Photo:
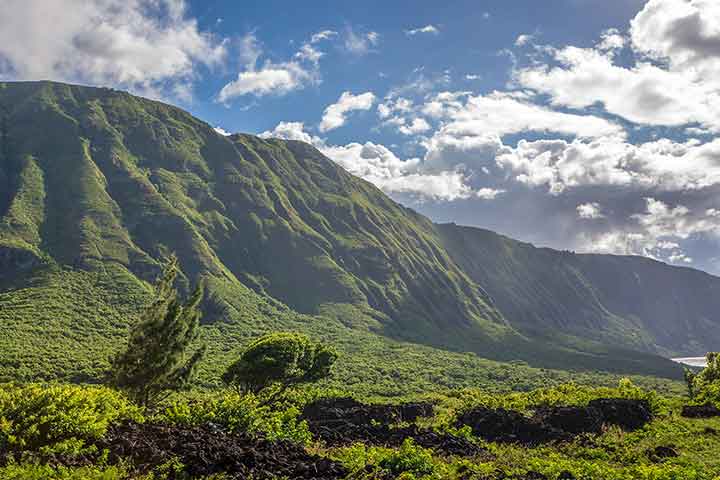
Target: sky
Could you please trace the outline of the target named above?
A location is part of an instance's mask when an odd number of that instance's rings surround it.
[[[115,87],[178,105],[214,126],[220,134],[239,132],[307,141],[350,172],[372,182],[396,200],[438,221],[483,227],[538,245],[581,252],[636,254],[720,274],[720,7],[718,0],[406,0],[363,1],[115,0],[3,0],[0,12],[0,80],[50,80]]]

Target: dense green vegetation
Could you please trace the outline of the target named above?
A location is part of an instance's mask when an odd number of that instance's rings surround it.
[[[582,276],[556,274],[557,257],[475,235],[458,243],[443,227],[395,203],[371,185],[352,176],[307,144],[237,135],[224,138],[205,123],[176,108],[115,91],[45,82],[0,83],[3,129],[0,152],[0,378],[96,380],[138,316],[163,258],[175,251],[182,266],[180,290],[187,295],[192,284],[206,284],[202,335],[208,346],[208,360],[200,370],[221,369],[253,336],[275,330],[293,330],[332,340],[354,352],[353,361],[371,365],[369,385],[386,380],[386,361],[398,353],[424,361],[407,368],[398,360],[402,380],[423,385],[464,386],[468,378],[488,384],[490,362],[469,360],[465,351],[498,361],[518,360],[539,368],[613,372],[681,378],[681,370],[669,361],[629,349],[684,353],[705,348],[714,337],[697,333],[713,327],[717,280],[707,275],[688,289],[667,297],[679,302],[676,310],[663,305],[625,310],[595,299],[611,294],[601,289],[615,282],[602,273],[618,263],[611,257],[584,257],[576,261],[588,265]],[[667,286],[622,284],[625,306]],[[456,374],[453,379],[426,373],[435,365],[460,370],[469,361],[477,372]],[[672,324],[689,327],[680,333],[668,327],[668,313],[677,317],[679,308],[690,316]],[[340,375],[360,366],[338,365]],[[374,362],[372,354],[394,351]],[[669,280],[682,274],[671,268]],[[478,275],[482,266],[493,275]],[[533,369],[519,375],[534,378]]]
[[[523,478],[530,471],[554,480],[565,472],[578,479],[641,480],[715,479],[720,473],[720,461],[716,454],[720,445],[720,419],[686,419],[679,416],[680,405],[688,399],[662,396],[623,381],[618,386],[605,388],[583,387],[572,384],[525,393],[494,395],[475,389],[464,389],[424,398],[437,402],[434,417],[423,420],[423,424],[437,431],[458,434],[483,447],[486,453],[470,458],[441,454],[407,439],[402,445],[392,448],[357,443],[343,447],[326,447],[309,433],[306,424],[297,418],[304,405],[321,396],[341,394],[312,388],[291,391],[280,404],[270,407],[255,395],[221,391],[175,398],[156,411],[143,411],[115,392],[104,387],[5,385],[0,390],[0,446],[14,453],[14,459],[0,469],[0,477],[21,479],[48,478],[86,478],[131,479],[130,465],[109,464],[94,447],[95,441],[103,436],[109,425],[131,420],[180,425],[201,425],[210,422],[231,432],[263,436],[274,441],[287,440],[305,445],[308,450],[339,461],[351,472],[348,478],[483,479]],[[459,430],[452,425],[457,413],[477,405],[526,411],[544,405],[584,405],[594,398],[637,398],[650,400],[656,418],[642,429],[630,433],[610,427],[598,435],[584,435],[573,441],[529,447],[483,441],[464,429]],[[669,447],[678,453],[677,457],[657,459],[652,453],[658,447]],[[94,465],[70,467],[73,458],[96,458]],[[170,466],[161,466],[151,478],[164,478]],[[172,471],[182,471],[182,464],[175,464]]]
[[[720,404],[716,365],[691,379],[693,398],[687,400],[680,367],[651,353],[691,353],[715,343],[720,279],[642,259],[579,255],[536,248],[480,230],[438,225],[390,200],[373,186],[348,174],[309,145],[242,135],[226,137],[177,108],[111,90],[40,82],[0,84],[0,376],[0,422],[1,479],[141,479],[130,458],[113,458],[102,443],[141,425],[193,429],[302,445],[305,451],[342,462],[352,478],[503,479],[538,473],[554,480],[567,471],[579,479],[711,479],[720,474],[718,419],[690,420],[677,415],[684,402]],[[407,439],[402,445],[329,445],[319,440],[299,416],[306,404],[318,398],[342,395],[378,402],[417,400],[436,401],[435,416],[421,420],[423,428],[460,437],[485,450],[473,458],[450,455]],[[656,418],[640,430],[628,432],[612,427],[563,442],[530,447],[484,441],[454,423],[459,413],[478,406],[530,412],[543,405],[581,405],[607,396],[649,400]],[[183,478],[184,465],[170,458],[144,478]],[[163,288],[152,287],[166,259],[175,253],[179,262]],[[651,451],[666,446],[679,455],[660,459]],[[95,384],[113,376],[122,393]],[[163,400],[165,393],[192,387]]]

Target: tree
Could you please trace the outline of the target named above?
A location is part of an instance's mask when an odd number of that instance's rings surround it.
[[[689,397],[694,399],[695,395],[695,380],[697,376],[696,372],[688,368],[684,368],[684,379],[686,383]]]
[[[296,333],[274,333],[262,337],[254,341],[244,350],[239,359],[228,368],[222,378],[225,383],[247,392],[258,393],[273,384],[281,387],[270,399],[274,398],[290,386],[318,381],[330,375],[331,368],[338,356],[335,348],[319,343],[314,343],[307,336]]]
[[[697,401],[704,402],[710,401],[719,403],[720,399],[717,394],[720,394],[720,352],[708,352],[706,356],[707,366],[699,372],[694,372],[688,369],[685,370],[685,378],[690,396]]]
[[[154,405],[172,391],[178,391],[188,386],[193,377],[198,363],[204,355],[204,346],[190,353],[191,345],[198,339],[201,313],[198,306],[203,296],[203,289],[199,285],[184,304],[180,300],[174,285],[179,269],[177,258],[173,255],[168,259],[155,286],[155,296],[131,331],[127,348],[111,359],[110,383],[117,388],[123,390],[137,403],[144,406]]]

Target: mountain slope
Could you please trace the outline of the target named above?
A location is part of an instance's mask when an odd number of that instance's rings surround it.
[[[698,355],[706,351],[717,350],[720,345],[720,279],[694,269],[674,267],[643,257],[584,254],[577,254],[536,247],[482,229],[445,224],[437,227],[451,256],[474,281],[484,286],[500,310],[517,329],[533,337],[542,337],[565,344],[576,344],[579,338],[667,355]]]
[[[312,147],[297,141],[265,140],[245,134],[225,137],[178,108],[108,89],[82,87],[46,82],[0,83],[0,293],[1,334],[21,334],[0,363],[21,365],[30,372],[48,363],[42,359],[28,364],[22,354],[29,345],[47,353],[47,343],[54,339],[87,351],[85,358],[93,358],[82,339],[85,334],[104,352],[118,343],[147,294],[147,282],[155,277],[161,257],[175,251],[183,267],[182,289],[203,280],[208,286],[204,304],[206,331],[216,350],[228,351],[228,338],[240,339],[270,329],[302,329],[315,332],[334,331],[370,342],[397,339],[503,360],[519,359],[545,367],[600,369],[674,376],[680,369],[657,357],[586,340],[568,342],[531,329],[514,319],[515,310],[498,309],[491,298],[505,287],[502,281],[486,284],[458,253],[448,249],[448,237],[426,218],[393,202],[372,185],[349,174]],[[73,364],[73,352],[62,361]],[[79,379],[94,367],[78,371]]]

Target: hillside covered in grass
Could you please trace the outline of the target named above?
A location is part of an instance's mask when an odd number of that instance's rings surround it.
[[[336,342],[348,355],[338,370],[348,384],[404,383],[418,389],[429,385],[460,386],[508,376],[529,388],[570,368],[679,378],[681,368],[651,353],[684,353],[708,347],[714,337],[701,335],[702,329],[716,324],[712,294],[719,280],[698,274],[695,286],[673,291],[675,310],[660,302],[669,295],[660,290],[685,280],[683,271],[669,270],[663,283],[614,283],[615,266],[632,278],[636,263],[613,257],[585,257],[577,265],[563,266],[558,254],[522,248],[477,235],[458,236],[390,199],[372,185],[351,175],[308,144],[243,135],[221,136],[208,125],[177,108],[109,89],[83,87],[47,82],[0,83],[0,376],[9,377],[94,381],[107,365],[107,356],[118,346],[145,301],[162,259],[174,252],[182,265],[181,289],[205,282],[203,337],[211,352],[203,368],[210,379],[251,336],[270,331],[297,330]]]

